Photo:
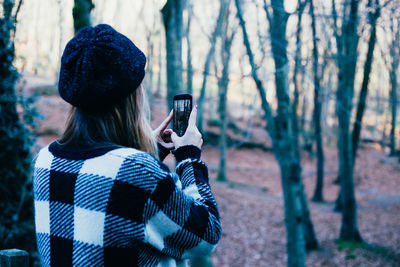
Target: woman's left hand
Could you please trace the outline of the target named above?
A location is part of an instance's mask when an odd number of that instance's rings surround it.
[[[171,134],[174,132],[170,129],[166,129],[170,121],[172,120],[173,116],[173,110],[171,110],[171,111],[166,119],[154,130],[153,129],[153,133],[158,143],[169,150],[173,150],[175,148],[173,143],[171,139]]]

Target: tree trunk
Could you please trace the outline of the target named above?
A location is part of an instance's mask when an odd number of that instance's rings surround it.
[[[168,0],[162,9],[163,21],[165,29],[166,39],[166,48],[167,56],[166,54],[167,66],[167,101],[169,110],[173,109],[173,98],[175,94],[184,93],[182,77],[182,48],[183,26],[183,16],[184,0]]]
[[[375,12],[370,11],[368,14],[369,18],[369,22],[371,26],[370,35],[366,60],[364,65],[363,79],[357,107],[356,117],[353,125],[352,140],[352,149],[353,169],[355,166],[356,158],[359,141],[361,131],[362,127],[362,121],[366,104],[367,97],[368,91],[369,80],[373,59],[373,54],[376,41],[376,24],[378,19],[380,15],[380,5],[379,0],[375,0]],[[372,9],[372,0],[368,0],[368,7]]]
[[[323,190],[324,168],[324,158],[323,145],[321,123],[321,114],[322,98],[320,82],[320,75],[318,67],[318,52],[316,30],[316,21],[314,13],[314,7],[313,0],[310,0],[310,15],[312,19],[312,23],[311,24],[312,28],[313,44],[313,59],[314,93],[314,108],[313,112],[314,132],[316,144],[317,158],[317,180],[313,198],[314,201],[321,202],[323,201]]]
[[[267,17],[270,23],[271,43],[275,66],[276,73],[275,74],[276,94],[278,99],[278,108],[276,117],[273,116],[270,106],[266,98],[265,88],[258,76],[254,58],[249,41],[241,7],[240,0],[235,0],[239,22],[243,35],[243,39],[244,43],[252,70],[251,74],[259,92],[261,100],[261,105],[265,115],[267,123],[266,128],[271,138],[273,144],[274,152],[280,166],[282,186],[283,188],[285,208],[285,221],[287,232],[287,244],[288,266],[305,266],[305,249],[303,227],[304,222],[302,205],[303,189],[302,185],[300,161],[295,147],[292,112],[293,112],[292,104],[289,97],[288,70],[286,31],[286,26],[288,15],[284,10],[283,0],[272,0],[273,12],[272,16],[269,12],[266,2],[264,1],[265,9]]]
[[[308,85],[306,82],[307,77],[306,72],[306,67],[305,65],[301,65],[300,72],[300,78],[299,86],[302,88],[301,97],[302,95],[301,106],[299,124],[299,134],[301,135],[302,139],[302,144],[299,143],[299,147],[300,147],[305,150],[311,155],[312,153],[312,145],[311,143],[312,141],[309,135],[310,135],[308,130],[307,129],[307,117],[308,99],[307,100],[308,91],[307,93]],[[299,96],[300,98],[300,93]]]
[[[287,242],[287,256],[288,266],[305,266],[305,252],[304,227],[302,227],[302,219],[300,198],[301,188],[300,177],[301,169],[299,164],[290,152],[289,147],[281,142],[280,149],[275,151],[282,158],[279,161],[283,191],[284,193],[285,219]]]
[[[299,143],[299,137],[298,120],[297,113],[299,98],[299,88],[301,87],[300,83],[298,79],[298,73],[301,69],[301,28],[302,14],[307,3],[307,1],[298,0],[298,9],[297,11],[298,19],[296,35],[296,47],[295,64],[293,78],[294,88],[294,95],[292,116],[293,120],[294,143],[294,148],[296,151],[296,157],[300,160],[301,157]],[[306,250],[310,251],[318,248],[318,243],[310,216],[307,201],[307,197],[305,193],[303,183],[301,183],[302,188],[301,191],[301,198],[300,198],[302,210],[302,217],[304,221],[304,237],[306,246]]]
[[[226,157],[227,141],[226,134],[227,128],[226,107],[226,98],[227,88],[220,88],[220,112],[221,126],[219,142],[220,150],[220,159],[219,170],[217,178],[218,181],[227,181],[226,172]]]
[[[301,25],[302,21],[302,15],[307,1],[298,0],[298,5],[297,16],[298,18],[296,34],[296,40],[295,63],[293,76],[294,93],[292,117],[293,119],[293,127],[295,135],[296,148],[299,149],[299,125],[298,118],[299,96],[299,90],[301,86],[299,80],[299,72],[301,68],[301,40],[301,35],[302,29]],[[300,154],[300,151],[296,152]]]
[[[15,91],[15,83],[19,76],[17,71],[13,64],[15,57],[14,43],[16,28],[16,17],[18,13],[13,14],[14,0],[4,0],[2,3],[2,16],[0,20],[0,120],[0,208],[0,248],[17,247],[29,251],[35,251],[35,243],[33,203],[31,176],[31,161],[32,161],[30,149],[33,142],[31,135],[20,120],[19,114],[17,111],[17,97]],[[17,12],[22,2],[18,0]]]
[[[359,0],[351,0],[349,4],[350,8],[349,14],[344,14],[342,25],[342,31],[341,36],[337,40],[338,45],[343,49],[338,49],[338,63],[339,71],[338,75],[337,104],[337,113],[339,125],[338,133],[339,145],[339,158],[341,170],[339,170],[341,187],[340,192],[340,199],[342,206],[342,220],[340,234],[340,239],[348,241],[362,241],[357,225],[357,221],[356,204],[354,188],[352,150],[352,145],[350,133],[350,117],[352,109],[352,101],[354,93],[354,83],[356,70],[358,37],[357,33],[358,17],[358,10]]]
[[[307,251],[310,251],[318,249],[319,247],[318,241],[315,233],[313,224],[311,220],[311,217],[310,212],[308,207],[307,198],[304,188],[304,184],[302,182],[301,184],[302,188],[301,189],[300,201],[301,201],[302,216],[304,228],[304,232],[305,246]]]
[[[187,90],[189,94],[193,94],[193,73],[192,58],[191,43],[190,32],[192,13],[192,7],[191,0],[187,0],[187,6],[188,14],[186,30],[186,34],[187,52]]]
[[[59,26],[58,24],[59,30],[59,34],[58,53],[58,62],[56,70],[56,76],[55,74],[56,79],[56,83],[58,86],[58,81],[59,73],[61,65],[61,59],[63,51],[64,46],[63,41],[63,11],[62,0],[57,0],[58,8],[58,13],[59,17],[58,20]],[[37,52],[37,57],[39,54],[39,52]],[[39,34],[36,35],[39,36]]]
[[[392,66],[392,70],[390,72],[390,78],[391,90],[390,95],[391,101],[390,99],[391,109],[391,121],[390,142],[390,154],[395,156],[396,152],[396,147],[395,132],[397,116],[397,101],[398,103],[397,96],[397,80],[396,69],[399,69]]]
[[[92,9],[94,8],[94,3],[93,5],[92,0],[74,0],[73,14],[74,26],[74,31],[76,35],[79,31],[79,30],[87,26],[90,26],[91,24],[90,14]]]
[[[157,86],[156,95],[159,97],[161,97],[162,93],[161,94],[162,81],[163,65],[162,58],[163,60],[162,52],[162,48],[161,35],[160,37],[159,46],[158,63],[159,69],[157,79]]]
[[[396,152],[396,145],[395,134],[397,115],[398,98],[397,97],[397,74],[400,62],[400,50],[399,46],[400,38],[400,26],[398,25],[395,26],[393,21],[391,27],[392,32],[393,36],[392,42],[390,46],[391,63],[389,67],[389,72],[391,89],[390,94],[391,118],[390,143],[390,154],[395,156]],[[393,7],[392,12],[394,13],[396,9]]]
[[[224,18],[224,24],[223,31],[221,35],[222,39],[221,56],[223,68],[221,78],[220,76],[218,80],[219,94],[219,111],[221,123],[220,140],[220,163],[218,175],[216,180],[222,181],[226,181],[226,159],[227,139],[226,135],[228,122],[227,117],[227,96],[229,81],[229,67],[231,56],[231,48],[232,42],[236,31],[231,32],[230,36],[228,36],[228,30],[229,26],[228,19],[228,13]]]
[[[145,85],[146,83],[145,89],[149,98],[150,103],[154,94],[153,85],[153,64],[154,52],[153,33],[149,29],[146,34],[147,46],[147,67],[145,81]]]
[[[286,33],[286,26],[288,14],[282,11],[284,7],[282,0],[274,0],[270,2],[273,7],[273,14],[268,14],[268,8],[264,0],[266,14],[270,25],[271,44],[273,57],[275,64],[275,77],[276,93],[278,101],[277,115],[275,119],[276,131],[275,137],[277,140],[276,144],[278,153],[277,159],[281,166],[286,166],[285,162],[289,161],[292,166],[287,167],[292,170],[289,179],[282,177],[283,182],[287,182],[286,198],[289,202],[294,196],[299,208],[300,223],[294,222],[287,223],[287,228],[299,224],[295,227],[303,228],[300,231],[302,236],[300,239],[296,237],[288,247],[289,256],[288,261],[289,266],[300,266],[304,264],[304,233],[312,234],[306,237],[306,241],[313,241],[305,247],[316,248],[317,244],[308,210],[307,199],[306,199],[302,182],[299,151],[295,141],[297,138],[295,134],[290,106],[288,75],[288,64],[286,46],[287,48]],[[297,212],[291,209],[297,207],[292,203],[288,203],[288,207],[286,214],[288,221],[299,219],[291,216],[296,215]],[[288,233],[288,243],[299,230],[294,228],[287,232]],[[303,231],[307,226],[307,232]]]
[[[220,8],[219,13],[214,30],[211,36],[210,41],[210,48],[207,55],[204,67],[202,84],[198,101],[198,109],[197,126],[200,132],[202,133],[203,131],[204,100],[206,88],[207,81],[210,70],[210,66],[214,55],[216,42],[221,30],[223,19],[226,13],[229,6],[229,0],[220,0]]]
[[[335,0],[332,0],[332,12],[334,36],[336,40],[337,57],[337,66],[339,70],[339,66],[342,54],[342,40],[340,35],[339,34],[336,8],[336,4]],[[333,183],[336,184],[340,184],[340,178],[342,174],[341,173],[343,169],[342,164],[342,160],[340,160],[340,154],[341,140],[338,136],[337,140],[338,156],[338,175],[336,179]],[[334,210],[336,211],[340,211],[341,209],[340,193],[341,191],[339,190]],[[338,117],[338,112],[339,106],[336,100],[336,114]],[[338,82],[338,88],[339,86],[339,80]],[[348,4],[347,1],[346,4]]]

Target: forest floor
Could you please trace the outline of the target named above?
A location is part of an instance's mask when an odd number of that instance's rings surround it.
[[[241,149],[233,147],[229,148],[227,154],[227,174],[228,182],[216,182],[219,163],[219,148],[206,143],[203,148],[202,159],[208,164],[212,188],[219,206],[223,230],[221,240],[212,257],[214,266],[286,266],[286,237],[281,183],[278,165],[272,152],[259,149]],[[400,162],[395,158],[390,158],[378,146],[363,144],[359,150],[354,177],[355,181],[359,230],[366,245],[349,244],[337,242],[341,221],[341,215],[333,210],[339,187],[334,182],[337,175],[337,150],[333,147],[325,147],[325,162],[324,203],[308,202],[317,237],[321,249],[307,253],[307,266],[400,266]],[[36,142],[35,151],[58,137],[64,128],[69,108],[57,95],[53,87],[31,78],[25,86],[41,95],[36,102],[36,106],[44,118],[35,132],[38,136]],[[305,152],[302,156],[302,168],[303,180],[308,198],[311,199],[314,189],[316,173],[316,159]],[[164,102],[156,99],[152,103],[152,126],[156,125],[168,114]],[[174,163],[172,156],[167,156],[166,163],[172,167]],[[264,132],[260,126],[259,133]]]

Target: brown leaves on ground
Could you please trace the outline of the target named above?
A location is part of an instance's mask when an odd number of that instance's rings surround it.
[[[388,158],[384,153],[373,148],[364,147],[360,151],[355,174],[358,209],[358,223],[361,234],[368,246],[339,250],[335,241],[339,237],[341,214],[332,211],[339,187],[333,183],[336,178],[337,161],[335,148],[326,148],[326,171],[324,193],[325,203],[308,202],[317,237],[321,246],[321,250],[310,252],[307,256],[307,266],[400,266],[400,202],[399,163],[394,159]],[[282,192],[278,165],[272,153],[256,150],[241,150],[229,149],[228,154],[227,176],[230,182],[222,183],[212,180],[212,185],[220,210],[223,229],[223,236],[214,254],[213,260],[216,266],[286,266],[286,235],[284,222]],[[314,190],[316,161],[303,156],[303,179],[309,200]],[[207,146],[203,153],[203,159],[209,164],[211,177],[215,179],[218,168],[218,150]]]
[[[281,183],[278,165],[273,154],[257,149],[228,149],[227,158],[227,175],[229,182],[223,183],[215,181],[219,164],[219,152],[217,148],[205,145],[202,157],[209,167],[212,187],[219,206],[223,229],[221,240],[213,255],[214,266],[286,266],[286,237]],[[339,235],[341,215],[332,211],[339,187],[334,182],[337,176],[337,151],[334,147],[325,149],[325,167],[324,198],[326,202],[320,203],[308,202],[317,237],[321,246],[321,250],[310,252],[307,256],[307,266],[400,266],[400,164],[397,159],[388,157],[384,152],[371,145],[362,145],[358,154],[357,163],[354,175],[358,208],[358,224],[361,234],[368,246],[337,246],[336,241]],[[64,127],[69,108],[57,95],[42,96],[38,103],[39,111],[46,117],[37,133],[42,136],[36,141],[39,147],[47,144],[59,136]],[[316,160],[310,158],[305,152],[302,156],[303,179],[309,200],[314,190],[316,175]],[[165,102],[155,99],[152,106],[153,127],[159,124],[167,114]],[[165,161],[173,168],[174,160],[169,155]]]

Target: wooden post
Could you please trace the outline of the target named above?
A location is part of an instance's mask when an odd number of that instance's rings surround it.
[[[0,253],[0,267],[28,267],[29,265],[29,254],[25,251],[17,249],[8,249],[6,250],[1,250]]]

